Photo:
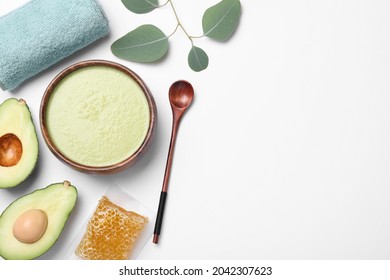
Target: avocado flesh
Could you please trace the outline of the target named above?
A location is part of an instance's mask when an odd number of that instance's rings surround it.
[[[9,98],[0,105],[0,147],[3,153],[0,153],[0,188],[10,188],[18,185],[28,177],[35,168],[38,158],[38,141],[36,132],[29,108],[24,100],[18,100],[14,98]],[[9,144],[4,140],[8,138],[9,139],[17,140],[21,147],[22,148],[21,155],[14,164],[4,164],[4,151]]]
[[[49,250],[54,244],[60,235],[65,225],[67,220],[73,209],[77,200],[78,193],[76,188],[65,181],[64,183],[58,183],[50,185],[44,189],[39,189],[16,200],[6,208],[0,217],[0,256],[5,259],[16,260],[22,260],[35,259]],[[47,213],[48,223],[46,230],[41,238],[37,241],[30,244],[21,242],[16,239],[13,233],[13,227],[16,220],[23,213],[32,209],[40,209]]]

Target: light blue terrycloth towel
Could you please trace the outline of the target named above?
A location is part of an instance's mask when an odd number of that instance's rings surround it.
[[[107,20],[97,0],[32,0],[23,6],[0,18],[0,87],[4,90],[13,90],[27,79],[35,75],[64,58],[104,36],[109,33],[109,28]]]

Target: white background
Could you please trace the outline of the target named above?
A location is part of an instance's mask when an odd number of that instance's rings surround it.
[[[195,102],[183,119],[178,136],[160,245],[155,246],[150,239],[138,259],[390,259],[390,253],[390,34],[390,2],[386,0],[293,0],[242,0],[242,16],[237,31],[227,43],[218,43],[206,38],[198,39],[194,43],[208,52],[210,63],[208,69],[200,73],[191,72],[186,61],[191,44],[180,29],[170,40],[170,52],[162,62],[145,65],[124,61],[112,55],[110,45],[118,38],[142,24],[153,23],[169,35],[175,27],[175,19],[169,5],[144,16],[128,12],[119,0],[100,0],[110,22],[111,35],[66,59],[25,83],[13,92],[0,92],[0,102],[10,97],[23,98],[29,103],[37,129],[40,146],[40,158],[34,174],[23,184],[11,190],[0,190],[0,212],[17,198],[36,189],[67,179],[79,189],[78,203],[57,243],[42,259],[61,259],[65,251],[109,184],[115,183],[156,211],[163,178],[171,127],[171,112],[168,100],[168,87],[179,78],[191,81],[195,89]],[[151,149],[142,160],[125,172],[111,176],[94,176],[77,172],[56,159],[44,143],[39,126],[39,107],[44,90],[55,75],[69,65],[87,59],[107,59],[121,63],[138,73],[150,87],[157,104],[159,121],[156,136]],[[201,20],[203,12],[218,0],[189,1],[174,0],[176,7],[183,24],[192,35],[202,35]],[[27,1],[0,0],[0,15]]]

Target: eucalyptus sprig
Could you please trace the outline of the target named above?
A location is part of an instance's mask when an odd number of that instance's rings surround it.
[[[191,69],[198,72],[203,70],[208,67],[209,60],[208,56],[204,50],[194,45],[194,40],[204,37],[219,41],[225,41],[230,38],[237,26],[241,13],[241,7],[240,0],[223,0],[205,11],[202,18],[203,36],[191,36],[182,24],[172,0],[168,0],[163,4],[160,5],[158,0],[121,0],[125,7],[132,12],[139,14],[149,13],[155,9],[163,7],[169,4],[177,21],[177,25],[171,33],[167,35],[160,29],[154,25],[148,24],[142,25],[131,31],[114,42],[111,47],[112,53],[116,56],[123,59],[136,62],[152,62],[162,59],[169,49],[169,38],[174,35],[180,27],[191,43],[191,48],[188,55],[188,63]]]

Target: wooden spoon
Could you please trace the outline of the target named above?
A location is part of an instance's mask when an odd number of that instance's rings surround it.
[[[183,115],[192,102],[194,95],[194,91],[192,85],[188,82],[183,80],[179,80],[171,85],[169,92],[169,99],[172,110],[173,116],[172,132],[171,137],[170,144],[166,166],[163,184],[159,204],[155,227],[154,232],[153,243],[157,244],[161,230],[164,211],[167,195],[169,178],[172,165],[173,154],[176,140],[177,133],[180,121]]]

